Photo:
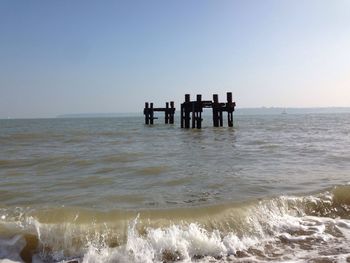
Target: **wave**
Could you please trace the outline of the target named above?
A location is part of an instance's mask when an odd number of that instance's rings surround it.
[[[284,196],[241,203],[221,204],[207,207],[160,210],[121,211],[98,211],[68,207],[52,208],[14,208],[4,207],[0,208],[0,258],[20,262],[74,262],[190,262],[265,262],[273,260],[279,262],[316,260],[321,261],[350,261],[350,185],[342,185],[320,193],[303,196]]]

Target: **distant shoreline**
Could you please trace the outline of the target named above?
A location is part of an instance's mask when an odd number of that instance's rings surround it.
[[[236,108],[234,115],[269,115],[292,114],[321,114],[344,113],[350,113],[350,107],[322,107],[304,108],[290,107],[292,108],[284,107],[258,107],[254,108]],[[63,114],[55,116],[49,117],[0,117],[0,120],[23,119],[41,119],[64,118],[105,118],[128,117],[139,117],[143,116],[143,112],[131,112],[127,113],[84,113],[74,114],[76,113],[68,114]],[[204,116],[212,110],[207,109],[204,113]],[[178,110],[175,116],[178,116]]]
[[[113,117],[134,117],[139,116],[143,113],[139,113],[135,112],[137,113],[91,113],[73,114],[65,114],[56,116],[55,118],[90,118]]]
[[[268,115],[289,114],[321,114],[342,113],[350,113],[350,107],[322,107],[304,108],[290,107],[292,108],[284,107],[262,107],[260,108],[239,108],[234,112],[238,115]]]
[[[295,108],[273,107],[262,107],[258,108],[238,108],[234,111],[236,115],[267,115],[290,114],[319,114],[323,113],[327,114],[332,113],[350,113],[350,107],[328,107],[306,108]],[[59,115],[55,118],[89,118],[112,117],[132,117],[143,116],[142,112],[137,113],[93,113],[73,114],[69,114]]]

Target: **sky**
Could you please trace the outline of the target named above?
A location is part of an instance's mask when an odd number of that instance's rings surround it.
[[[178,0],[174,1],[152,0],[99,1],[79,0],[42,1],[30,0],[0,0],[0,118],[43,118],[72,113],[98,113],[141,112],[145,101],[153,102],[157,108],[172,100],[178,105],[184,101],[184,94],[202,94],[203,99],[211,99],[214,93],[219,94],[220,101],[224,101],[227,91],[231,91],[238,107],[327,107],[331,106],[350,107],[350,4],[349,0],[217,0]]]

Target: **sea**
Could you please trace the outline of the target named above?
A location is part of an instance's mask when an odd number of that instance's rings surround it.
[[[145,125],[142,115],[130,117],[86,118],[18,119],[0,120],[0,262],[64,262],[68,263],[117,262],[147,263],[156,262],[305,262],[319,263],[332,262],[350,262],[350,113],[311,114],[234,115],[234,127],[227,127],[225,119],[223,127],[213,127],[210,114],[203,117],[203,129],[181,129],[177,115],[175,125],[165,125],[162,114],[152,127]]]

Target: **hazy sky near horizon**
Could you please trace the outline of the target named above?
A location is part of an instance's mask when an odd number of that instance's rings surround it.
[[[263,0],[219,0],[189,0],[167,1],[156,0],[106,1],[69,0],[51,1],[0,0],[0,118],[13,117],[53,117],[60,114],[75,113],[131,112],[141,111],[146,100],[161,106],[165,101],[174,100],[178,104],[182,102],[184,94],[203,94],[203,99],[210,99],[214,92],[224,101],[226,91],[232,91],[238,107],[258,107],[262,106],[289,107],[350,106],[350,0]]]

